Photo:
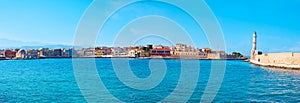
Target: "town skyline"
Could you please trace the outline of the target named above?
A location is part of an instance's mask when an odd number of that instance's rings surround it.
[[[176,45],[180,44],[187,45],[184,43],[176,43],[171,45],[155,44],[142,44],[136,45],[120,46],[109,46],[97,45],[90,47],[78,47],[70,45],[63,45],[57,44],[41,46],[37,45],[33,46],[28,46],[12,47],[8,47],[6,48],[0,47],[0,51],[11,50],[34,50],[47,49],[52,50],[59,49],[63,50],[66,49],[70,49],[79,50],[86,49],[107,48],[124,48],[139,47],[143,47],[148,45],[159,46],[171,48],[176,47]],[[192,45],[188,45],[186,46],[192,47],[197,50],[208,49],[212,49],[209,47],[199,47]],[[240,52],[241,51],[235,50],[237,51],[227,52],[229,51],[224,51],[224,53],[230,53],[228,54],[235,53],[240,53],[246,57],[250,57],[247,54],[245,55]],[[17,52],[19,51],[14,51]]]
[[[242,53],[246,55],[250,55],[251,45],[252,32],[257,30],[260,41],[258,45],[258,49],[265,52],[287,52],[291,51],[296,52],[300,52],[300,41],[297,37],[300,32],[299,20],[300,16],[298,12],[299,8],[297,5],[300,1],[294,1],[286,2],[282,0],[274,1],[271,5],[266,1],[253,0],[245,1],[236,1],[233,3],[229,1],[223,1],[211,0],[206,2],[217,18],[223,31],[226,45],[226,52],[240,51]],[[3,1],[0,5],[0,14],[6,14],[0,17],[0,41],[10,41],[13,43],[1,43],[0,48],[14,48],[20,46],[27,46],[60,45],[73,45],[73,40],[77,25],[85,11],[93,1],[92,0],[72,1],[41,1],[35,0],[23,1],[11,0],[9,1]],[[206,41],[205,34],[201,33],[198,34],[190,34],[194,39],[196,41],[202,41],[200,42],[195,42],[195,47],[209,47],[209,43]],[[118,15],[123,15],[129,11],[137,13],[133,15],[141,15],[150,12],[140,12],[145,10],[144,9],[136,9],[141,7],[136,6],[131,8],[125,8],[123,13],[121,12],[117,15],[113,17],[111,23],[116,24],[113,20],[118,19]],[[106,36],[98,36],[104,39],[109,38],[108,40],[98,41],[96,45],[113,46],[111,41],[114,36],[112,32],[107,32]],[[150,11],[155,12],[160,12],[161,7],[158,5],[144,4],[146,5],[145,9],[151,8]],[[109,5],[108,6],[117,5],[119,1],[107,1]],[[168,16],[172,16],[177,15],[176,12],[170,14],[162,12],[161,14]],[[140,32],[140,31],[132,29],[131,32]],[[172,8],[166,8],[166,10],[175,10]],[[186,25],[192,26],[188,22]],[[10,6],[12,5],[21,5],[19,6]],[[122,19],[126,20],[126,16]]]
[[[300,17],[300,0],[190,0],[0,0],[0,93],[0,103],[47,103],[51,102],[58,103],[72,102],[79,103],[142,102],[169,102],[173,103],[222,102],[287,102],[295,103],[300,102]]]
[[[88,48],[57,48],[53,49],[49,48],[29,49],[18,48],[14,49],[8,49],[0,50],[0,60],[22,60],[33,59],[56,58],[144,58],[153,58],[180,59],[197,59],[201,60],[203,59],[208,60],[206,59],[212,60],[210,59],[217,60],[243,60],[248,58],[244,56],[238,52],[234,52],[228,55],[225,51],[215,50],[208,48],[198,48],[193,46],[180,43],[178,43],[173,46],[157,45],[146,45],[138,46],[116,47],[105,47],[101,46]]]

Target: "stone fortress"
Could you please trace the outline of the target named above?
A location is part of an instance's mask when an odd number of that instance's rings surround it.
[[[300,69],[300,53],[289,52],[281,53],[274,53],[264,54],[261,52],[257,50],[257,34],[258,33],[254,32],[253,37],[253,46],[251,52],[251,54],[250,63],[255,64],[260,66],[271,67],[287,68],[292,69]]]

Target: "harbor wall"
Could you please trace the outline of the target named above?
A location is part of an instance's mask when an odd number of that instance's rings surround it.
[[[258,65],[267,66],[281,67],[288,68],[300,68],[300,53],[296,53],[291,52],[287,53],[274,53],[258,55],[255,56],[255,60],[252,60],[251,62]]]

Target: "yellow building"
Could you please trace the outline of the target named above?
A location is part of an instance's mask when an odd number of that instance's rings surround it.
[[[104,51],[102,50],[96,50],[95,54],[98,58],[99,57],[104,55]]]

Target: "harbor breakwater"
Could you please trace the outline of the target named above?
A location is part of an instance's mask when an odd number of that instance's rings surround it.
[[[292,69],[300,69],[300,53],[296,53],[291,52],[287,53],[275,53],[265,54],[257,55],[255,56],[255,60],[250,60],[250,63],[255,64],[260,66],[271,67],[285,68]]]

